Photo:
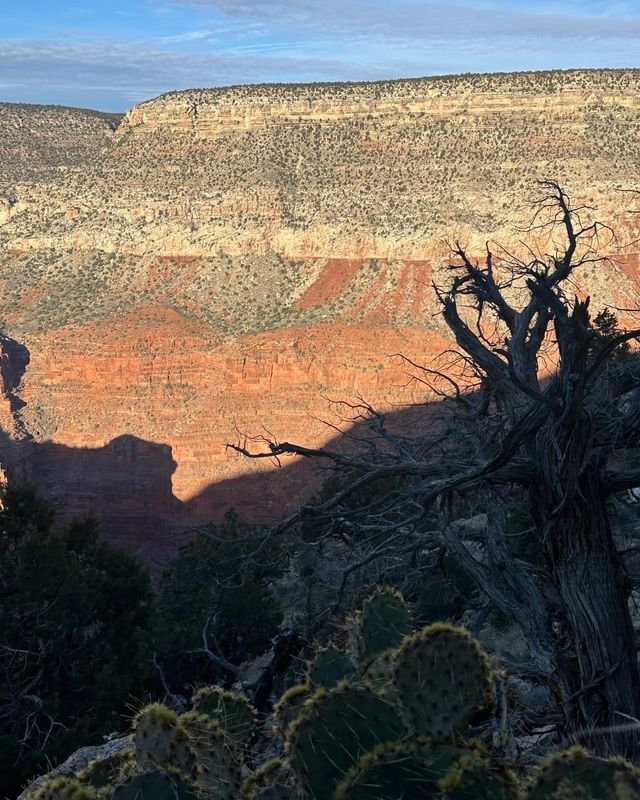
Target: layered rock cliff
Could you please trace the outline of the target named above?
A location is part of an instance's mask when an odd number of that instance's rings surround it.
[[[71,246],[117,252],[164,255],[265,254],[273,251],[287,258],[423,258],[442,235],[484,236],[500,231],[537,177],[552,175],[597,201],[607,198],[612,187],[629,183],[640,156],[639,122],[640,80],[636,71],[572,72],[443,78],[370,84],[252,87],[175,93],[141,104],[126,115],[106,146],[86,165],[83,147],[77,165],[59,164],[57,188],[16,180],[13,191],[24,213],[13,215],[6,236],[16,248]],[[102,130],[95,140],[105,143]]]
[[[400,351],[422,362],[446,347],[446,335],[433,300],[431,281],[443,281],[449,240],[457,237],[478,252],[490,236],[509,244],[522,236],[512,225],[526,220],[537,178],[554,177],[616,227],[619,236],[605,245],[615,261],[579,276],[598,304],[628,305],[638,292],[637,247],[629,246],[639,235],[636,196],[615,190],[640,186],[640,71],[575,71],[429,79],[366,84],[243,87],[172,93],[134,107],[122,119],[76,110],[0,105],[0,157],[7,166],[0,184],[0,296],[8,333],[30,351],[30,362],[18,388],[24,431],[7,428],[6,457],[70,510],[94,510],[104,519],[108,535],[163,550],[194,522],[221,515],[229,504],[254,517],[273,517],[294,506],[318,484],[301,472],[292,484],[256,481],[231,496],[233,479],[256,467],[227,452],[224,445],[242,432],[260,434],[263,424],[278,437],[320,443],[333,433],[316,418],[330,416],[327,399],[365,395],[371,402],[387,406],[426,400],[391,355]],[[84,474],[81,491],[62,464],[88,448],[94,453],[122,435],[171,448],[159,454],[163,487],[110,479],[105,470],[140,472],[141,448],[123,447],[121,460],[102,459],[93,490]],[[156,505],[136,498],[164,496]],[[32,436],[29,446],[7,445]],[[100,486],[112,486],[105,500]]]

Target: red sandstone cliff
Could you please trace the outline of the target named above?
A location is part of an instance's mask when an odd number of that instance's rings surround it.
[[[273,465],[249,463],[224,448],[242,432],[260,434],[263,424],[277,437],[319,444],[335,433],[318,420],[332,417],[328,399],[361,395],[385,408],[429,399],[409,382],[395,352],[425,362],[448,345],[435,305],[430,282],[446,280],[447,237],[459,236],[479,251],[489,235],[514,243],[513,221],[526,219],[534,178],[553,175],[618,229],[620,238],[605,245],[616,259],[606,271],[596,268],[579,277],[595,303],[629,307],[638,297],[638,262],[630,243],[638,237],[638,217],[626,213],[636,200],[612,188],[640,186],[640,138],[630,134],[640,125],[640,75],[635,71],[577,72],[308,87],[258,87],[177,93],[132,108],[115,132],[112,119],[39,108],[37,141],[47,143],[47,117],[53,119],[50,152],[43,146],[19,167],[15,147],[28,150],[34,109],[0,106],[0,125],[11,126],[13,150],[0,153],[10,166],[0,188],[0,294],[9,334],[28,349],[30,362],[15,371],[6,354],[0,354],[5,396],[0,413],[5,461],[57,499],[66,514],[96,512],[109,536],[164,555],[192,524],[221,515],[229,504],[251,517],[273,518],[297,505],[319,482],[305,468],[268,477]]]

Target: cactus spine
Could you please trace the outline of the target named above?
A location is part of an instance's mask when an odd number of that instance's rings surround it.
[[[491,709],[493,702],[493,689],[492,672],[488,660],[477,644],[465,630],[447,625],[437,624],[426,628],[406,641],[395,656],[394,685],[403,710],[404,719],[408,727],[419,735],[428,736],[439,741],[450,740],[465,730],[477,712]]]
[[[379,743],[399,739],[405,730],[394,707],[365,687],[353,687],[343,685],[328,692],[321,690],[305,705],[299,718],[289,727],[287,750],[292,769],[299,784],[313,800],[323,800],[330,797],[346,772],[356,764],[360,757],[371,750]]]
[[[177,773],[188,779],[192,775],[195,764],[195,758],[189,743],[189,738],[176,713],[162,704],[153,704],[145,707],[137,716],[134,723],[134,743],[135,759],[138,767],[143,773],[158,769]]]
[[[96,794],[94,790],[90,787],[85,786],[77,780],[66,776],[58,775],[44,780],[32,795],[32,800],[95,800]]]
[[[456,748],[440,745],[434,746],[427,740],[416,740],[408,742],[389,742],[379,745],[360,759],[358,763],[348,774],[336,790],[335,800],[425,800],[442,796],[439,780],[445,776],[460,753]]]
[[[282,734],[286,736],[287,731],[291,723],[298,718],[304,705],[313,694],[313,689],[310,683],[306,683],[291,687],[288,691],[284,693],[274,707],[275,716]]]
[[[362,665],[364,667],[387,650],[397,648],[407,636],[411,634],[413,629],[410,615],[402,597],[396,590],[386,587],[374,592],[364,601],[360,615],[360,635],[363,660]]]
[[[640,796],[640,770],[632,767],[621,759],[602,759],[589,754],[583,748],[577,748],[554,754],[542,764],[536,777],[530,786],[528,800],[563,800],[575,797],[585,800],[638,800]]]
[[[217,687],[207,687],[197,691],[193,698],[193,708],[197,713],[206,715],[215,720],[233,745],[247,745],[252,735],[255,722],[255,712],[245,696],[236,693],[225,691]]]
[[[318,650],[309,670],[309,677],[314,686],[320,688],[331,689],[341,681],[345,680],[350,681],[356,679],[356,672],[349,657],[335,646],[331,646]]]

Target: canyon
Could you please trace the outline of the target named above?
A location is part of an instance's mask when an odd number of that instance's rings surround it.
[[[400,353],[419,364],[433,364],[451,344],[431,286],[449,281],[450,242],[458,240],[480,257],[488,240],[513,248],[534,234],[524,229],[543,178],[554,178],[616,233],[599,241],[610,261],[587,269],[575,291],[592,294],[594,307],[634,308],[638,305],[640,220],[637,190],[640,181],[640,70],[583,71],[453,76],[377,83],[245,86],[171,93],[138,105],[122,116],[70,108],[0,104],[0,315],[4,332],[1,355],[0,462],[8,475],[31,481],[56,504],[61,520],[89,513],[99,517],[104,535],[137,551],[150,563],[165,563],[194,530],[233,508],[250,520],[276,520],[313,496],[326,476],[319,463],[247,461],[225,445],[265,435],[315,446],[337,440],[350,424],[337,400],[365,401],[402,419],[407,410],[435,400],[429,388],[413,379]]]

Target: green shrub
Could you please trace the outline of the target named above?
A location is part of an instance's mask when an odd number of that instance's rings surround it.
[[[235,513],[229,512],[222,525],[210,528],[213,539],[203,532],[191,543],[182,548],[176,560],[161,582],[155,633],[156,651],[172,686],[181,687],[217,680],[223,682],[231,678],[201,654],[190,652],[202,647],[202,630],[209,619],[209,636],[221,654],[232,663],[238,665],[253,655],[260,655],[267,650],[282,621],[282,612],[272,588],[272,582],[282,574],[287,562],[278,548],[266,547],[255,557],[250,557],[256,542],[247,542],[257,530],[241,522]]]
[[[49,506],[29,487],[6,490],[2,499],[4,507],[0,514],[0,764],[0,797],[12,792],[29,776],[88,742],[100,742],[101,735],[119,729],[128,704],[142,694],[148,670],[149,631],[152,596],[149,575],[129,554],[99,540],[94,520],[78,521],[59,531],[53,527],[54,515]]]

